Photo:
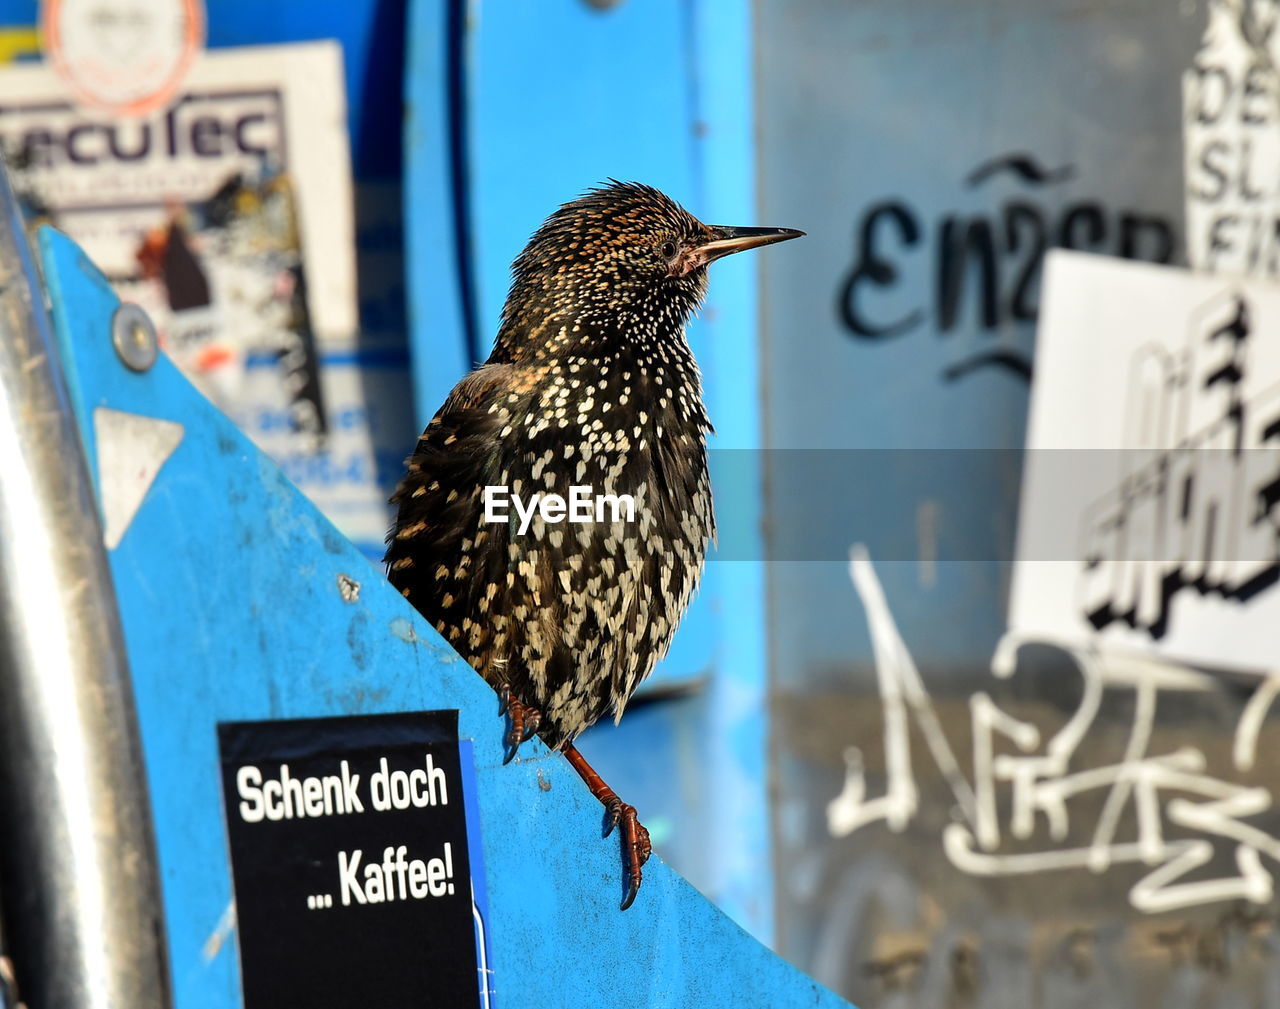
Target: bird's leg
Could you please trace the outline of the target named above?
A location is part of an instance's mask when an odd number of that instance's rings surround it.
[[[561,751],[590,790],[593,796],[602,803],[606,811],[608,825],[605,834],[606,838],[620,823],[624,858],[626,865],[628,886],[621,907],[624,911],[634,901],[642,880],[642,868],[652,851],[649,832],[639,821],[635,807],[623,802],[590,765],[573,744],[566,744]]]
[[[525,705],[512,695],[509,684],[503,683],[497,689],[500,702],[499,715],[509,715],[511,725],[503,742],[508,749],[502,763],[507,764],[513,759],[521,744],[532,738],[539,729],[542,717],[540,712],[533,708]]]

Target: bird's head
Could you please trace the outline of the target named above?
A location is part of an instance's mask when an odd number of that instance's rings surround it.
[[[513,282],[504,313],[498,348],[527,340],[537,344],[565,326],[579,325],[581,332],[646,335],[681,330],[706,294],[708,264],[726,255],[801,236],[803,232],[787,229],[706,225],[657,189],[640,184],[613,181],[561,206],[542,224],[513,264]]]

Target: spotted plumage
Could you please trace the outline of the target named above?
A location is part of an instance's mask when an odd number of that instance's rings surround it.
[[[664,654],[695,590],[715,527],[705,445],[712,428],[703,402],[699,371],[685,336],[685,325],[706,294],[708,264],[723,254],[796,236],[799,232],[706,226],[653,187],[613,182],[557,209],[543,224],[514,263],[512,284],[490,359],[461,381],[422,434],[393,500],[398,510],[385,558],[391,581],[485,679],[533,716],[537,731],[551,748],[564,748],[604,713],[620,717],[630,696]],[[593,495],[631,495],[634,520],[608,510],[600,522],[551,522],[537,515],[522,535],[514,508],[505,523],[486,522],[485,487],[499,487],[527,501],[535,492],[569,498],[575,486]]]

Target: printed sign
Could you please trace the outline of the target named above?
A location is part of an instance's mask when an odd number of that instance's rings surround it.
[[[1268,286],[1065,252],[1050,254],[1033,389],[1010,616],[1011,630],[1039,638],[1129,647],[1176,661],[1271,671],[1276,663],[1275,628],[1280,625],[1280,352],[1280,291]]]
[[[307,1007],[491,1006],[481,908],[472,894],[475,845],[469,846],[465,776],[471,774],[459,748],[456,710],[387,715],[219,724],[223,784],[235,890],[245,1009]]]
[[[1201,48],[1183,78],[1185,185],[1188,260],[1193,267],[1203,271],[1273,277],[1280,276],[1280,190],[1275,181],[1275,167],[1280,159],[1280,106],[1277,102],[1276,35],[1277,6],[1272,2],[1211,0]]]
[[[332,41],[207,51],[199,54],[170,103],[143,116],[129,118],[81,106],[64,81],[48,65],[16,65],[0,69],[0,141],[16,192],[33,222],[53,224],[79,242],[123,299],[139,303],[155,321],[166,354],[226,413],[364,550],[377,554],[389,519],[386,500],[401,470],[412,411],[405,399],[407,355],[358,332],[354,218],[341,51]]]

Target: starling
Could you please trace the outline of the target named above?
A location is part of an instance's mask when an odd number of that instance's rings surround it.
[[[665,653],[697,584],[715,528],[705,438],[713,430],[703,403],[699,371],[685,335],[686,324],[706,293],[708,264],[724,255],[800,236],[791,229],[706,226],[654,187],[613,181],[562,206],[541,225],[512,266],[513,280],[490,358],[458,383],[420,438],[391,502],[398,508],[385,557],[390,581],[500,694],[500,713],[510,716],[507,759],[533,734],[563,752],[607,810],[608,833],[620,823],[627,874],[623,909],[633,902],[650,849],[647,830],[573,747],[575,737],[609,710],[619,719],[629,698]]]

